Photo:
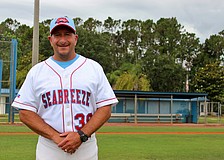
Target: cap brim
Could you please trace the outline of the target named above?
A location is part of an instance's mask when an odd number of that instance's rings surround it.
[[[61,25],[56,25],[55,27],[51,29],[50,34],[52,34],[55,29],[61,26],[62,26],[66,27],[70,29],[75,33],[76,33],[76,29],[75,31],[74,28],[68,25],[64,24],[59,24]]]

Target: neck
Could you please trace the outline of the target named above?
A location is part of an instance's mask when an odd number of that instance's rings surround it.
[[[60,61],[64,62],[62,61],[69,61],[75,58],[76,57],[76,53],[74,51],[74,54],[69,55],[71,56],[61,55],[55,55],[55,54],[52,56],[54,60]]]

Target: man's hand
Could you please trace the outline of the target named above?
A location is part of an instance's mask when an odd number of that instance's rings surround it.
[[[68,153],[72,153],[71,154],[75,152],[81,144],[83,142],[81,142],[79,134],[76,132],[66,132],[59,135],[61,136],[59,137],[64,138],[58,145],[58,147],[59,147],[63,150]]]
[[[57,135],[56,133],[53,137],[52,135],[52,141],[53,139],[54,143],[58,144],[64,140],[65,138],[66,137],[61,137],[59,133]]]

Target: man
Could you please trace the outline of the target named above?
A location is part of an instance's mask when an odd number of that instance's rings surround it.
[[[46,60],[34,66],[27,75],[26,79],[12,105],[20,110],[19,113],[21,121],[35,132],[40,135],[38,141],[36,151],[36,160],[98,160],[98,151],[95,133],[110,117],[111,113],[111,106],[116,104],[118,102],[106,77],[101,66],[96,62],[80,55],[75,52],[75,48],[78,38],[73,20],[67,17],[59,17],[51,21],[50,28],[50,35],[48,38],[55,54]]]

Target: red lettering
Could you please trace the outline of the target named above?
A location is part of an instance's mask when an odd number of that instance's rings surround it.
[[[80,96],[80,92],[82,92],[78,89],[76,89],[76,97],[77,101],[76,99],[77,104],[81,104]]]
[[[85,100],[84,100],[86,95],[86,91],[82,90],[82,96],[83,94],[82,100],[82,104],[85,105]]]
[[[57,90],[54,90],[47,92],[41,96],[42,100],[42,101],[44,108],[46,108],[54,105],[63,104],[73,103],[74,104],[79,104],[84,105],[88,107],[90,106],[90,99],[91,93],[84,90],[78,89],[69,89],[71,90],[65,89],[63,90],[61,89]]]
[[[68,89],[64,90],[64,103],[69,103],[68,96],[68,90],[66,90]]]
[[[79,113],[74,116],[74,120],[78,120],[78,122],[79,120],[78,125],[75,126],[76,130],[78,130],[82,129],[85,124],[90,120],[93,115],[92,113],[89,113],[85,116],[83,113]]]
[[[88,113],[86,117],[86,122],[88,122],[90,120],[93,115],[92,113]]]
[[[47,91],[46,96],[48,103],[49,108],[51,105],[52,107],[52,104],[50,100],[51,100],[50,97],[50,92],[48,92]]]
[[[72,89],[70,90],[71,96],[71,103],[75,103],[75,97],[74,99],[75,95],[74,97],[75,91],[76,90]]]
[[[42,97],[42,101],[45,109],[48,107],[45,94],[43,94]]]
[[[87,92],[86,101],[86,106],[90,107],[89,106],[89,101],[91,93]]]
[[[76,114],[74,118],[75,120],[79,120],[79,125],[77,125],[75,126],[76,130],[78,130],[82,129],[82,128],[85,124],[85,115],[81,113],[77,114]]]
[[[62,90],[58,90],[58,104],[62,104],[63,102],[63,94]]]
[[[57,103],[57,97],[56,92],[57,91],[53,90],[53,100],[52,101],[53,105],[56,105]]]

